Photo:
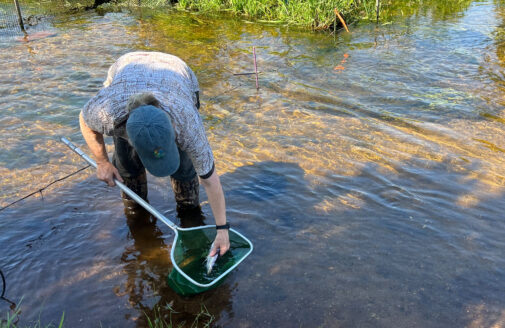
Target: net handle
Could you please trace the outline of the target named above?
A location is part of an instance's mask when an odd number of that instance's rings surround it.
[[[114,180],[115,184],[124,192],[154,216],[170,227],[173,230],[177,233],[178,227],[172,222],[167,218],[159,212],[124,184],[115,179]],[[66,138],[62,136],[61,140],[64,144],[68,146],[69,148],[80,156],[92,166],[95,168],[97,168],[96,162],[92,159],[85,153]]]

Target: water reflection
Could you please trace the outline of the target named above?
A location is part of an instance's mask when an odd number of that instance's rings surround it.
[[[426,1],[422,1],[406,2],[400,1],[386,4],[381,7],[381,22],[390,20],[396,16],[415,17],[419,17],[430,16],[434,22],[442,20],[448,20],[456,18],[461,18],[466,10],[469,8],[473,1],[471,0],[445,1],[430,0]]]
[[[490,70],[490,76],[491,78],[499,88],[499,91],[503,91],[505,87],[505,77],[503,72],[503,68],[505,68],[505,4],[497,0],[496,4],[497,8],[495,14],[499,23],[496,27],[493,33],[495,48],[495,52],[497,61],[491,60],[491,58],[487,58],[487,64],[491,65],[495,62],[499,67],[501,69],[494,69]],[[504,99],[496,99],[500,104],[504,105]]]
[[[131,307],[138,310],[138,317],[132,317],[129,313],[125,319],[134,320],[138,327],[148,327],[149,320],[153,321],[156,317],[188,327],[214,320],[219,320],[221,313],[226,313],[225,309],[231,309],[232,298],[229,287],[226,283],[222,284],[217,292],[207,292],[201,295],[192,297],[182,297],[175,293],[167,284],[167,275],[173,268],[170,258],[170,247],[166,244],[172,242],[171,238],[166,240],[157,226],[156,221],[149,213],[141,208],[134,211],[125,211],[130,236],[134,243],[127,247],[121,257],[121,261],[124,265],[123,269],[127,276],[124,286],[116,287],[116,294],[120,297],[127,295]],[[179,211],[178,216],[182,227],[190,227],[203,225],[205,218],[199,209]],[[198,316],[202,311],[212,317]]]
[[[244,177],[267,176],[264,172],[279,168],[279,172],[286,172],[289,182],[281,189],[287,191],[284,196],[275,199],[270,192],[269,178],[258,183],[257,196],[265,189],[264,199],[252,198],[239,185],[232,198],[241,204],[242,214],[255,213],[249,217],[255,221],[254,230],[258,229],[253,267],[262,274],[254,286],[240,285],[247,295],[261,299],[264,303],[255,315],[268,318],[271,326],[288,327],[294,325],[332,326],[336,322],[343,326],[412,326],[440,326],[451,325],[464,326],[471,320],[464,311],[483,301],[479,289],[491,298],[485,297],[486,307],[497,309],[499,314],[505,306],[505,299],[494,291],[505,277],[503,271],[486,257],[487,249],[502,249],[503,243],[490,236],[491,231],[469,231],[465,227],[479,225],[475,220],[483,209],[490,210],[493,224],[504,225],[498,220],[503,192],[497,192],[493,198],[484,197],[476,203],[460,203],[461,197],[481,184],[478,179],[471,179],[462,184],[460,191],[451,189],[449,181],[465,177],[448,163],[440,163],[439,168],[452,172],[443,179],[430,173],[435,167],[398,166],[396,173],[387,173],[379,165],[370,164],[361,168],[355,176],[333,176],[325,183],[308,188],[303,172],[289,163],[260,163],[259,165],[237,169],[236,175]],[[286,197],[303,196],[296,199],[297,209],[290,209],[284,201]],[[292,311],[293,307],[311,312],[311,320]],[[233,306],[236,312],[245,312],[245,307],[238,298]],[[311,198],[312,193],[326,195],[324,201],[314,204],[318,197]],[[270,308],[287,314],[282,318],[276,318]],[[238,185],[231,174],[225,183]],[[250,326],[260,325],[260,320],[250,319]],[[442,308],[444,312],[431,319],[436,311]],[[270,295],[268,301],[260,296],[262,292]],[[318,302],[312,304],[313,297],[307,295],[317,295]],[[250,200],[246,207],[240,196]],[[275,249],[271,249],[270,240],[275,240]],[[486,322],[490,324],[495,323],[491,317]],[[272,174],[273,181],[280,178]]]

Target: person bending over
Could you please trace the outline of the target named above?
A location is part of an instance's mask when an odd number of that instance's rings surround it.
[[[222,256],[230,247],[225,201],[219,177],[215,169],[214,157],[198,112],[199,106],[199,84],[193,71],[179,57],[159,52],[132,52],[122,56],[109,68],[107,78],[102,89],[85,105],[80,114],[80,127],[84,138],[97,161],[97,178],[114,187],[114,178],[124,183],[147,202],[147,188],[146,169],[153,175],[159,177],[170,176],[178,213],[199,208],[199,182],[204,186],[216,223],[217,233],[213,248],[210,255],[214,255],[218,249]],[[112,162],[108,161],[103,134],[113,137],[115,147]],[[129,196],[121,192],[126,209],[137,205]]]

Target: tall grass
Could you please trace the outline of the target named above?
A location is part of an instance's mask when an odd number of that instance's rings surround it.
[[[217,13],[225,11],[251,20],[273,22],[299,26],[317,30],[332,28],[335,22],[340,26],[340,22],[336,17],[334,9],[338,10],[347,23],[365,20],[375,21],[376,15],[375,0],[112,0],[98,7],[101,12],[114,11],[139,6],[164,11],[173,8],[186,11],[196,11],[204,13]],[[435,18],[443,19],[455,14],[460,13],[470,6],[473,0],[380,0],[381,6],[380,16],[382,21],[389,20],[396,16],[407,16],[428,12]],[[40,7],[56,8],[78,10],[89,8],[95,0],[23,0],[23,4],[36,4]]]
[[[210,327],[215,318],[208,310],[202,302],[200,311],[194,315],[193,321],[189,323],[185,321],[183,322],[173,322],[172,315],[178,313],[168,304],[162,307],[157,305],[151,310],[149,314],[144,312],[145,317],[149,328],[165,328],[188,327],[195,328],[199,327],[206,328]],[[40,319],[36,322],[29,325],[25,325],[21,326],[16,323],[19,321],[19,315],[21,311],[19,305],[11,312],[7,312],[5,318],[6,319],[0,318],[0,328],[63,328],[64,326],[65,313],[63,313],[58,326],[51,324],[47,324],[45,325],[41,323]],[[102,325],[97,323],[97,327]]]
[[[186,327],[188,326],[187,322],[182,322],[174,323],[172,319],[172,315],[177,313],[171,306],[167,305],[163,307],[155,306],[152,311],[151,315],[144,313],[146,317],[147,323],[149,328],[167,328]],[[215,317],[208,311],[204,304],[201,304],[200,312],[195,315],[193,321],[189,327],[194,328],[200,327],[205,328],[209,328],[213,321]]]
[[[5,320],[0,318],[0,328],[57,328],[63,328],[64,320],[64,313],[63,313],[58,326],[56,326],[53,324],[43,325],[39,320],[36,322],[28,326],[27,325],[21,326],[17,325],[19,318],[20,309],[18,305],[12,314],[8,312],[7,312]]]
[[[213,323],[215,317],[207,309],[204,304],[202,304],[199,313],[196,314],[189,326],[187,322],[174,322],[172,319],[172,314],[177,313],[170,306],[166,305],[165,307],[155,306],[150,314],[144,313],[149,328],[165,328],[188,327],[195,328],[199,327],[208,328]],[[0,318],[0,328],[64,328],[65,313],[62,314],[59,325],[49,324],[45,325],[38,321],[29,325],[18,326],[17,322],[19,321],[19,314],[21,311],[18,306],[13,312],[14,313],[7,312],[5,319]]]
[[[293,25],[298,25],[315,29],[326,29],[332,27],[334,22],[340,23],[335,16],[334,9],[337,9],[347,22],[362,20],[376,20],[376,0],[179,0],[175,6],[180,9],[205,12],[228,11],[253,19],[261,21],[280,22]],[[408,16],[423,12],[430,12],[434,18],[439,18],[443,19],[462,12],[471,5],[473,0],[380,0],[380,19],[389,19],[395,16]]]
[[[347,19],[351,19],[358,18],[365,13],[364,8],[365,4],[369,6],[376,0],[180,0],[175,7],[186,10],[195,10],[204,12],[224,10],[228,11],[254,19],[262,21],[277,22],[281,22],[294,25],[299,25],[316,29],[325,29],[331,26],[335,20],[335,7]]]

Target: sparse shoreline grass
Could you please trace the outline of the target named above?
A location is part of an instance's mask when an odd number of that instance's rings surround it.
[[[158,305],[154,306],[151,315],[144,313],[149,328],[170,328],[186,326],[190,323],[184,322],[174,323],[173,320],[172,315],[178,313],[168,304],[162,307]],[[215,318],[207,309],[204,304],[201,304],[200,312],[196,314],[191,324],[190,328],[196,328],[200,327],[205,328],[209,328]]]
[[[146,322],[149,328],[170,328],[179,327],[189,324],[188,322],[181,322],[175,323],[173,320],[172,315],[177,313],[171,306],[167,305],[163,306],[155,305],[149,313],[143,312]],[[40,320],[28,325],[18,325],[19,315],[21,312],[19,305],[12,311],[10,311],[5,314],[5,318],[0,317],[0,328],[64,328],[65,313],[63,313],[57,326],[51,323],[49,324],[42,324]],[[208,310],[202,302],[199,313],[194,314],[190,327],[195,328],[201,327],[206,328],[210,327],[215,318]]]
[[[33,324],[21,326],[16,325],[19,319],[19,315],[21,311],[19,305],[12,313],[8,312],[6,314],[6,319],[0,318],[0,328],[57,328],[64,328],[64,322],[65,314],[63,313],[60,319],[58,327],[53,324],[43,325],[39,320]]]

